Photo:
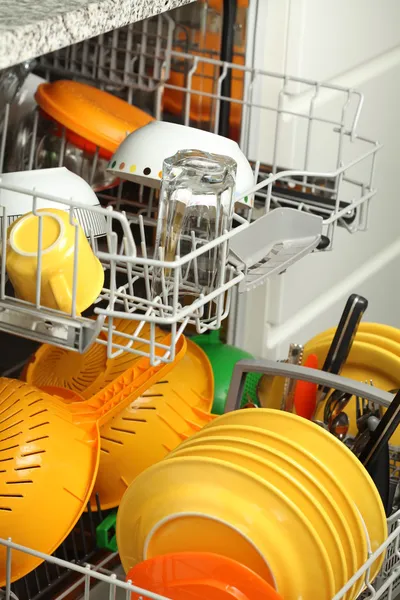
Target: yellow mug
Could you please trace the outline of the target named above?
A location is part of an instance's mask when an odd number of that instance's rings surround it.
[[[39,220],[42,220],[42,237],[40,295],[39,305],[69,313],[72,313],[74,262],[75,250],[78,254],[76,288],[76,314],[81,313],[93,303],[100,293],[104,284],[104,272],[100,262],[93,252],[83,230],[75,219],[71,225],[69,212],[57,209],[48,208],[36,210],[39,216],[29,213],[20,217],[7,230],[7,247],[6,268],[17,298],[36,304],[36,290],[38,263],[39,233]],[[74,247],[77,228],[77,248]]]

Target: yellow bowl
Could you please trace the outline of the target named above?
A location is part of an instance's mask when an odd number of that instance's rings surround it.
[[[171,461],[177,457],[192,456],[213,458],[227,462],[244,468],[250,472],[261,477],[278,489],[299,508],[304,516],[315,530],[327,551],[333,571],[335,583],[335,592],[339,591],[348,580],[350,576],[347,568],[347,564],[340,538],[327,511],[329,507],[325,507],[323,502],[327,496],[322,494],[322,498],[317,497],[321,487],[311,485],[312,481],[308,481],[309,488],[301,484],[296,477],[293,477],[287,469],[287,461],[284,461],[283,469],[274,461],[258,457],[252,453],[229,446],[204,445],[198,444],[188,445],[184,448],[175,451],[166,458]]]
[[[342,550],[345,556],[348,580],[364,563],[367,557],[367,550],[363,527],[353,505],[340,489],[336,489],[326,468],[298,446],[292,443],[292,453],[294,460],[290,457],[284,440],[278,436],[253,428],[225,427],[221,426],[207,429],[186,441],[170,454],[168,458],[178,456],[206,456],[228,461],[246,468],[277,485],[270,473],[264,471],[264,464],[260,465],[257,461],[267,462],[268,466],[271,462],[288,475],[288,481],[293,479],[306,491],[305,498],[307,503],[309,493],[316,504],[322,506],[327,513],[335,531],[338,533]],[[347,594],[345,598],[356,598],[363,584],[360,579]],[[255,437],[262,438],[262,443],[238,437],[244,433],[250,434],[255,432]],[[315,526],[313,519],[315,508],[311,507],[312,512],[307,515],[311,522]],[[334,495],[338,495],[343,508],[342,513]],[[305,508],[302,499],[298,504],[305,515]],[[327,490],[322,484],[328,480]],[[275,440],[277,446],[282,452],[273,447]],[[215,431],[217,435],[202,435],[209,434]],[[225,435],[225,429],[229,429],[229,434]],[[359,549],[357,554],[355,539]],[[320,475],[322,483],[318,480]],[[285,490],[278,485],[279,489]]]
[[[241,449],[247,450],[258,456],[264,457],[269,454],[274,453],[283,456],[293,465],[315,479],[332,499],[337,507],[338,517],[333,507],[329,512],[343,543],[348,540],[346,555],[350,560],[355,551],[355,567],[349,566],[349,572],[354,574],[364,563],[368,552],[364,526],[354,503],[347,494],[331,475],[329,471],[321,461],[298,444],[288,440],[277,434],[254,427],[231,425],[220,425],[204,429],[179,446],[176,451],[198,444],[225,444]],[[353,587],[359,592],[362,586],[362,579]],[[357,597],[357,592],[352,597]]]
[[[325,430],[312,422],[287,412],[268,409],[247,409],[224,414],[217,418],[212,424],[207,426],[210,430],[213,426],[232,425],[250,426],[277,433],[286,439],[297,443],[320,459],[353,501],[360,512],[367,529],[372,550],[377,550],[387,537],[387,525],[384,508],[375,485],[367,472],[348,448]],[[378,573],[384,558],[382,554],[371,567],[371,577],[374,578]]]
[[[196,551],[200,547],[214,553],[216,545],[220,554],[234,558],[235,549],[228,535],[226,546],[224,533],[213,528],[216,521],[227,524],[253,543],[250,547],[260,548],[268,566],[262,573],[247,561],[243,563],[265,577],[265,571],[273,574],[278,592],[287,600],[331,600],[334,593],[334,583],[332,570],[327,553],[316,533],[297,507],[272,485],[242,468],[215,459],[186,457],[163,461],[141,474],[131,485],[122,499],[117,518],[117,541],[123,568],[127,571],[138,562],[165,551]],[[192,533],[191,520],[192,516],[203,519],[203,527],[195,529],[202,535],[203,543]]]
[[[394,389],[400,388],[400,357],[389,351],[377,346],[366,343],[355,341],[350,352],[347,360],[341,371],[341,375],[357,381],[363,382],[372,380],[374,387],[387,391]],[[318,364],[322,366],[331,343],[331,339],[322,339],[319,343],[315,344],[307,343],[305,350],[305,357],[310,353],[316,354],[318,358]],[[349,402],[345,410],[349,417],[350,425],[349,432],[355,436],[357,432],[356,417],[356,401],[354,396]],[[400,432],[398,429],[393,435],[390,441],[392,445],[400,446]],[[321,403],[317,412],[317,419],[323,420],[324,403]]]

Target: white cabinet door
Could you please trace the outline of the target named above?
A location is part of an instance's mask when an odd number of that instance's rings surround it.
[[[384,0],[380,3],[364,0],[328,2],[324,0],[295,0],[288,2],[269,0],[264,5],[272,13],[281,11],[281,19],[275,22],[274,39],[277,50],[272,56],[269,51],[262,54],[264,69],[278,68],[277,62],[292,63],[296,76],[340,80],[348,87],[357,87],[366,97],[358,128],[360,133],[385,144],[378,156],[375,183],[379,193],[371,202],[368,232],[352,235],[338,228],[333,252],[311,254],[288,270],[285,274],[270,280],[267,285],[246,297],[238,324],[237,343],[256,354],[273,358],[285,356],[290,341],[304,342],[314,334],[336,323],[348,295],[353,292],[363,293],[371,303],[365,318],[400,326],[400,309],[395,299],[400,295],[400,191],[398,180],[400,165],[400,47],[392,47],[400,42],[400,29],[396,25],[400,16],[400,2]],[[292,164],[296,150],[298,131],[285,131],[288,138],[292,132],[293,142],[288,146],[287,165]],[[268,132],[261,132],[259,138],[253,141],[258,156],[262,161],[263,141]],[[321,137],[320,150],[321,165],[329,155],[330,149]],[[261,43],[259,37],[256,45],[258,67]],[[294,18],[294,10],[301,13],[303,19]],[[272,26],[268,15],[266,31]],[[282,32],[281,45],[276,29]],[[293,35],[293,23],[298,24]]]

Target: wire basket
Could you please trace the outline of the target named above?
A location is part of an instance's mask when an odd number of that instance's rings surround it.
[[[324,232],[330,242],[321,249],[332,248],[335,229],[339,225],[352,233],[367,229],[369,202],[376,192],[373,181],[376,154],[381,144],[356,133],[364,96],[355,90],[331,84],[253,68],[246,65],[242,48],[236,48],[233,63],[222,62],[216,59],[217,49],[209,38],[194,44],[192,32],[188,27],[177,24],[167,14],[135,24],[40,58],[40,67],[47,77],[58,75],[80,79],[116,93],[129,102],[153,110],[156,118],[176,121],[218,133],[222,106],[228,105],[230,116],[230,135],[236,139],[253,165],[257,183],[256,207],[263,213],[278,207],[290,207],[320,215],[324,221]],[[231,97],[221,96],[222,85],[227,78],[231,78]],[[130,197],[122,192],[122,196],[129,206]],[[321,158],[321,144],[325,150]]]
[[[231,130],[253,166],[255,184],[237,200],[254,197],[254,207],[236,202],[235,228],[207,245],[192,237],[190,253],[167,263],[152,249],[158,202],[158,191],[124,182],[98,193],[99,201],[108,208],[82,206],[76,198],[67,203],[71,216],[83,209],[94,221],[101,215],[107,222],[107,235],[98,239],[89,231],[93,251],[102,263],[107,280],[94,308],[94,319],[78,315],[74,306],[69,314],[47,310],[37,297],[35,305],[16,299],[7,289],[5,227],[8,214],[0,199],[3,221],[0,303],[0,330],[83,352],[95,341],[106,343],[109,358],[125,350],[136,352],[132,347],[135,341],[143,341],[140,335],[145,322],[151,323],[146,353],[152,361],[173,361],[176,340],[188,324],[192,324],[198,333],[218,329],[229,314],[233,288],[246,291],[262,283],[273,274],[282,272],[313,250],[332,248],[336,226],[342,226],[352,233],[367,228],[369,202],[376,192],[373,181],[376,154],[381,145],[356,134],[363,98],[354,90],[247,67],[242,53],[236,53],[233,63],[220,62],[211,50],[197,47],[190,53],[181,51],[185,29],[175,24],[169,15],[161,16],[111,32],[40,58],[39,67],[48,79],[61,76],[90,82],[144,108],[151,109],[157,118],[171,120],[218,132],[222,108],[228,104]],[[225,267],[215,289],[204,292],[188,281],[184,274],[196,271],[197,260],[215,247],[219,248]],[[37,138],[41,116],[37,110],[32,116],[30,130],[25,134],[26,146],[21,169],[36,169]],[[172,300],[151,293],[154,269],[159,269],[170,282]],[[7,170],[6,150],[13,134],[8,127],[10,107],[6,107],[0,150],[0,166]],[[136,322],[132,335],[125,334],[126,346],[116,340],[115,317]],[[171,329],[171,344],[156,356],[155,325]],[[92,185],[100,157],[100,151],[97,147],[86,180]],[[58,166],[65,164],[66,130],[59,138]],[[231,97],[220,96],[226,77],[231,78]],[[322,160],[319,151],[322,141],[329,149],[329,155]],[[262,240],[261,246],[249,248],[249,240]],[[54,195],[46,199],[62,202]],[[0,192],[8,186],[0,182]],[[32,195],[32,210],[36,201]],[[330,106],[324,101],[328,95]],[[254,134],[262,132],[260,139]]]

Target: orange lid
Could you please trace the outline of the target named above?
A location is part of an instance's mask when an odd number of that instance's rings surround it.
[[[140,109],[108,93],[88,85],[68,80],[62,80],[52,83],[44,83],[38,87],[35,98],[39,106],[52,118],[71,131],[99,147],[114,153],[126,135],[154,120],[151,116]]]
[[[280,595],[266,582],[258,575],[240,563],[229,558],[215,554],[199,552],[182,552],[157,556],[139,563],[131,569],[127,575],[126,580],[143,589],[177,600],[186,600],[191,599],[206,600],[282,600]],[[131,600],[148,599],[145,593],[138,594],[132,593]]]
[[[223,10],[223,0],[201,0],[203,4],[207,3],[209,7],[217,11],[222,12]],[[237,7],[240,8],[248,8],[249,2],[249,0],[237,0]]]

